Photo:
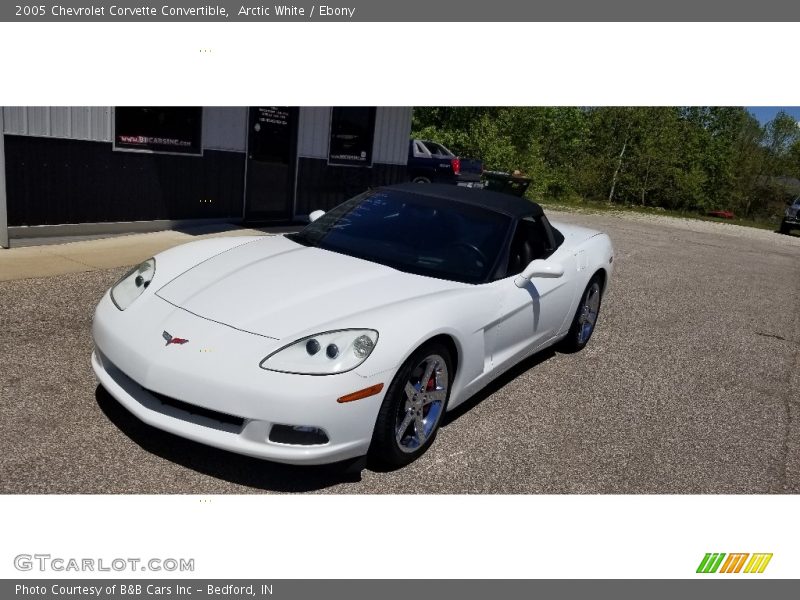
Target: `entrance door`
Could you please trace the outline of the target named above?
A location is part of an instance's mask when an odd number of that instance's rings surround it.
[[[249,111],[248,130],[245,212],[245,220],[249,222],[287,220],[291,219],[294,175],[296,156],[298,109],[294,107],[251,107]]]

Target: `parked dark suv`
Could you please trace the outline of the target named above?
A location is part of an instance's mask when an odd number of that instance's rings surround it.
[[[408,170],[408,180],[417,183],[450,183],[464,185],[469,185],[480,182],[483,169],[482,161],[458,157],[449,150],[440,144],[427,140],[411,139],[409,145]]]
[[[784,234],[788,234],[791,229],[800,229],[800,195],[793,200],[793,202],[785,209],[785,213],[780,226],[780,233]]]

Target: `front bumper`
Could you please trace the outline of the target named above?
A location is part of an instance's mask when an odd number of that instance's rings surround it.
[[[792,217],[793,216],[786,216],[783,218],[783,222],[785,225],[789,225],[796,226],[800,227],[800,214],[797,215]]]
[[[329,376],[308,376],[277,373],[263,370],[257,364],[278,341],[233,329],[190,314],[156,297],[121,312],[105,297],[97,307],[93,328],[95,350],[92,356],[92,366],[100,384],[128,410],[145,423],[185,438],[232,452],[289,464],[324,464],[362,456],[367,453],[378,412],[387,386],[381,375],[365,377],[353,372]],[[308,445],[270,441],[270,433],[276,425],[320,428],[329,440],[322,444]],[[338,404],[337,398],[378,383],[385,383],[382,393],[357,401]],[[165,330],[190,340],[185,346],[165,346],[161,333]],[[213,411],[236,417],[230,420],[215,418]],[[174,399],[179,403],[164,403],[163,397]]]

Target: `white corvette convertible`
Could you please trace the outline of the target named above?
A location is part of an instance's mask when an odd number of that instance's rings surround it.
[[[301,232],[284,235],[206,239],[170,249],[132,269],[109,290],[96,308],[92,365],[100,384],[132,413],[150,425],[199,442],[238,453],[292,464],[320,464],[367,456],[388,468],[410,463],[430,447],[445,412],[459,405],[512,365],[557,342],[564,351],[579,351],[590,340],[612,272],[613,251],[608,235],[582,227],[549,223],[538,204],[508,195],[451,186],[405,184],[368,191],[319,216]]]

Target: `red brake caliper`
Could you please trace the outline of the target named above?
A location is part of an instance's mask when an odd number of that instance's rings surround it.
[[[435,390],[436,381],[436,377],[435,373],[432,373],[428,381],[425,385],[425,391],[429,392]],[[431,406],[430,403],[423,408],[423,415],[427,416]]]
[[[426,391],[430,391],[434,390],[435,386],[435,374],[432,374],[429,380],[426,385]]]

